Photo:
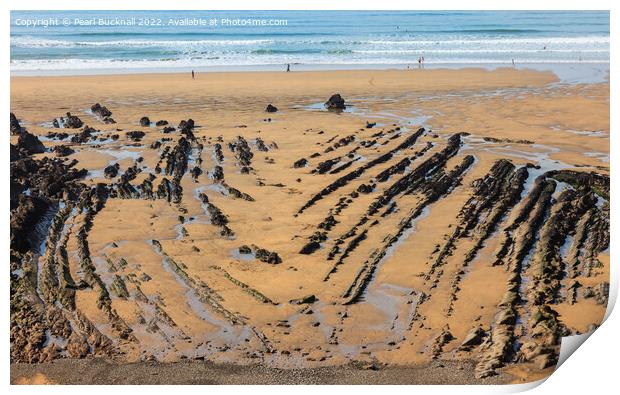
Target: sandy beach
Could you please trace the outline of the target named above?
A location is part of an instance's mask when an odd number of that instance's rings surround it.
[[[84,383],[81,378],[61,371],[107,372],[96,383],[291,383],[308,372],[308,383],[521,383],[544,378],[554,370],[561,337],[594,330],[605,314],[609,284],[609,84],[563,84],[553,73],[527,70],[441,69],[210,73],[105,75],[11,78],[11,111],[23,129],[38,137],[46,152],[32,151],[16,132],[11,137],[11,209],[11,382],[28,383],[37,378],[54,383]],[[328,111],[324,104],[335,93],[344,98],[344,111]],[[91,108],[97,102],[112,113],[103,117]],[[45,194],[46,207],[26,202]],[[49,187],[70,169],[76,169],[75,175]],[[71,128],[67,113],[80,119],[79,127]],[[453,381],[444,376],[446,369],[459,374]],[[212,373],[231,365],[234,373]],[[277,111],[265,112],[270,103]]]

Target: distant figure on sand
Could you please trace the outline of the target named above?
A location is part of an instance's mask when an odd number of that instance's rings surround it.
[[[424,69],[424,64],[425,60],[423,55],[421,58],[422,69],[423,67]]]
[[[287,64],[286,72],[290,72],[290,64]]]
[[[195,74],[193,69],[191,72],[192,79],[196,78],[195,77]]]
[[[420,56],[418,59],[419,68],[423,67],[422,66],[422,59]]]
[[[513,67],[515,67],[515,62],[513,57],[512,62]]]

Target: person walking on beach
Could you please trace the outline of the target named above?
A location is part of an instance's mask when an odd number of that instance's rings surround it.
[[[513,67],[515,67],[515,62],[513,57],[512,62]]]
[[[287,64],[286,72],[290,72],[290,64]]]
[[[192,79],[196,78],[195,77],[195,74],[193,69],[191,72]]]
[[[420,56],[418,59],[419,69],[421,69],[422,65],[422,59]]]
[[[424,68],[424,64],[425,60],[423,55],[421,58],[421,62],[422,68]]]

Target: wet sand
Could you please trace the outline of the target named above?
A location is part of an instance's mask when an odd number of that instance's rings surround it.
[[[93,267],[109,293],[114,319],[131,329],[132,337],[122,339],[98,303],[101,293],[97,286],[80,289],[75,293],[75,307],[111,345],[99,353],[139,364],[115,364],[111,374],[101,376],[102,382],[194,382],[184,370],[204,372],[206,383],[294,382],[298,369],[314,369],[307,379],[317,383],[343,380],[351,374],[351,383],[373,381],[404,383],[399,369],[413,372],[406,383],[424,382],[477,383],[487,380],[532,381],[551,372],[543,360],[551,346],[530,335],[537,325],[528,322],[534,292],[548,292],[537,278],[536,265],[548,265],[540,243],[534,242],[525,263],[510,256],[502,265],[492,265],[504,241],[500,236],[518,216],[525,198],[495,209],[495,203],[479,207],[478,224],[466,234],[453,235],[461,226],[463,207],[476,206],[474,181],[488,176],[500,158],[511,161],[506,177],[530,163],[521,198],[533,192],[536,178],[551,170],[593,171],[604,176],[609,174],[609,84],[563,85],[552,73],[506,69],[494,70],[466,69],[459,70],[357,71],[274,73],[199,73],[194,81],[189,75],[161,74],[11,78],[11,109],[29,132],[45,138],[50,132],[80,132],[49,127],[51,121],[69,111],[97,130],[100,141],[78,144],[42,138],[46,147],[67,144],[76,151],[68,157],[89,171],[85,184],[106,183],[114,188],[119,178],[103,178],[103,167],[118,162],[120,174],[135,163],[139,172],[131,184],[138,185],[154,173],[154,190],[166,176],[163,148],[176,149],[180,132],[165,133],[153,123],[166,119],[172,127],[189,118],[195,121],[187,172],[179,180],[183,193],[178,204],[159,198],[108,198],[88,229],[88,243]],[[609,252],[594,251],[599,266],[587,273],[577,257],[573,274],[560,276],[559,298],[549,304],[560,314],[553,334],[582,333],[601,321],[606,307],[584,291],[609,281]],[[512,264],[525,267],[518,273],[523,303],[509,302],[517,321],[509,327],[522,345],[537,347],[525,364],[512,354],[504,369],[519,368],[519,375],[475,379],[473,364],[491,357],[494,344],[490,339],[513,283]],[[373,203],[401,178],[413,172],[410,185],[423,179],[437,186],[441,175],[417,167],[434,157],[447,173],[465,162],[470,154],[472,162],[435,196],[423,182],[418,189],[396,195],[382,210],[363,221]],[[68,365],[99,371],[102,361],[69,361],[12,367],[12,381],[41,372],[55,382],[74,382],[82,378],[61,375]],[[85,277],[76,232],[85,225],[84,212],[69,216],[66,244],[70,274],[76,281]],[[197,363],[153,364],[139,361],[176,362],[200,357],[214,363],[253,365],[220,378],[218,365]],[[364,165],[367,169],[303,209],[321,190]],[[341,113],[326,112],[321,104],[337,91],[345,98],[347,109]],[[95,102],[109,107],[116,124],[105,124],[88,110]],[[451,369],[425,367],[436,357],[462,367],[450,382]],[[277,253],[283,262],[273,265],[256,259],[258,248]],[[57,357],[72,357],[61,336],[57,342],[45,342]],[[326,232],[318,250],[309,255],[300,253],[316,233]],[[461,344],[479,324],[485,334],[475,346],[463,348]],[[388,366],[376,372],[346,368],[351,362]],[[225,227],[214,223],[213,206],[225,214],[230,234],[223,234]],[[566,291],[576,279],[581,286],[575,303],[569,302]],[[532,217],[513,233],[518,242],[525,239],[525,227],[536,222]],[[562,260],[569,267],[570,238],[563,239]],[[134,129],[146,134],[137,144],[124,135]],[[252,153],[249,166],[243,165],[244,140]],[[457,150],[449,153],[451,136],[461,133]],[[119,277],[127,287],[127,295],[115,293]],[[425,128],[410,146],[401,146],[421,127]],[[213,178],[217,165],[223,170],[225,184]],[[576,245],[573,256],[583,256],[588,247]],[[509,188],[502,186],[495,192],[509,200]],[[476,257],[465,265],[463,257],[474,248]],[[555,198],[572,186],[558,183]],[[193,179],[188,171],[199,165],[202,173]],[[297,304],[306,295],[315,295],[315,302]],[[270,102],[279,109],[274,114],[263,111]],[[142,116],[148,116],[153,126],[139,126]],[[240,254],[239,247],[253,245],[251,254]],[[373,161],[387,152],[394,153],[385,161]],[[216,143],[221,145],[223,160],[217,157]],[[377,178],[383,171],[391,174],[382,181]],[[308,162],[296,167],[295,162],[303,158]],[[332,160],[329,170],[319,170]],[[336,223],[325,225],[331,215]]]

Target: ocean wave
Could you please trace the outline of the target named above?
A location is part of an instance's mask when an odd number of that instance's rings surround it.
[[[277,54],[285,55],[308,54],[330,54],[334,55],[343,54],[350,54],[355,52],[349,49],[327,49],[307,48],[305,49],[259,49],[250,51],[251,54],[262,55],[279,55]]]
[[[244,46],[274,44],[273,40],[264,39],[258,40],[125,40],[103,41],[74,41],[46,39],[23,36],[21,37],[11,37],[11,46],[22,48],[65,48],[88,47],[165,47],[194,46]]]
[[[486,38],[482,39],[478,38],[464,39],[444,39],[430,40],[426,39],[422,40],[411,39],[405,40],[369,40],[365,42],[369,44],[394,45],[438,45],[436,44],[449,45],[476,44],[482,45],[487,44],[491,45],[512,44],[539,44],[546,45],[569,44],[604,44],[609,45],[610,41],[610,36],[580,36],[576,37],[539,37],[517,38]]]
[[[306,49],[289,49],[291,50],[283,49],[259,49],[250,51],[251,54],[263,55],[280,54],[316,54],[322,52],[319,50],[315,50],[308,48]]]
[[[462,29],[440,30],[434,32],[441,33],[462,33],[473,34],[479,33],[485,34],[495,33],[503,34],[528,33],[533,33],[548,32],[548,30],[534,29],[529,29],[507,28],[483,28],[479,29]]]
[[[536,45],[542,47],[577,45],[586,46],[609,46],[610,42],[609,36],[548,37],[506,38],[481,38],[477,37],[461,38],[444,37],[438,36],[435,40],[427,37],[416,39],[399,39],[343,40],[299,40],[287,38],[253,39],[211,39],[189,40],[149,40],[137,39],[94,41],[77,41],[41,38],[30,36],[12,36],[10,41],[11,47],[20,48],[68,48],[91,47],[194,47],[201,46],[205,47],[269,45],[317,45],[332,46],[336,45],[357,47],[367,45],[402,46],[459,46],[466,45],[473,46]]]

